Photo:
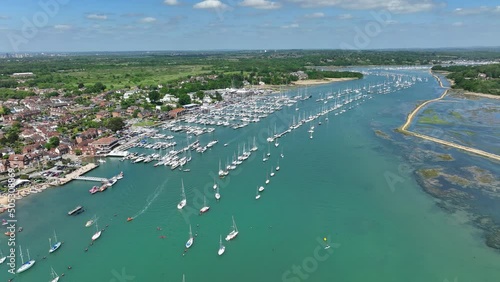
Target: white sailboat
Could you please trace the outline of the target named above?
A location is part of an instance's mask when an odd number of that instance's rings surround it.
[[[274,145],[276,146],[274,147],[278,147],[279,145],[278,138],[276,138],[275,141]]]
[[[7,257],[3,255],[3,253],[0,249],[0,264],[1,264],[5,261]]]
[[[54,239],[56,243],[52,245],[51,238],[49,238],[49,247],[50,245],[49,253],[52,253],[59,249],[62,243],[57,240],[57,237],[55,231],[54,232]]]
[[[200,214],[207,212],[210,208],[211,207],[207,206],[206,201],[206,195],[204,198],[204,204],[202,208],[200,210]]]
[[[19,250],[20,248],[20,254],[22,265],[16,271],[16,273],[21,273],[29,269],[35,264],[35,260],[32,260],[30,259],[29,250],[27,250],[28,260],[25,264],[23,256],[22,252],[22,249],[20,245]]]
[[[225,247],[222,243],[222,238],[220,234],[220,242],[219,246],[218,255],[221,256],[225,251]]]
[[[256,200],[260,199],[261,195],[259,193],[260,189],[258,186],[257,189],[255,198]]]
[[[86,222],[85,227],[89,227],[92,226],[97,219],[96,215],[94,215],[94,217]]]
[[[257,145],[256,147],[255,136],[253,140],[253,145],[250,150],[251,151],[253,152],[258,150],[258,149]]]
[[[266,179],[265,184],[269,184],[270,181],[267,173],[266,174]]]
[[[184,188],[183,181],[182,179],[181,181],[181,200],[178,204],[177,207],[180,211],[182,209],[186,206],[187,202],[187,201]]]
[[[221,196],[219,192],[219,188],[217,187],[215,195],[215,199],[218,200],[220,200]]]
[[[280,169],[279,163],[279,159],[278,159],[276,168],[274,169],[277,171],[281,170]]]
[[[236,237],[238,234],[239,233],[236,225],[234,219],[234,215],[232,218],[233,223],[232,230],[226,237],[225,240],[228,241],[232,240],[232,239],[236,238]]]
[[[54,270],[51,266],[51,274],[52,278],[51,282],[55,282],[59,281],[60,277],[59,276]]]
[[[92,241],[94,241],[98,239],[101,235],[101,232],[103,231],[99,230],[97,222],[95,224],[96,228],[96,232],[92,237]]]
[[[214,183],[213,188],[214,190],[217,189],[218,186],[214,177]]]
[[[263,192],[265,190],[264,186],[260,186],[259,188],[258,186],[258,191],[261,192]]]
[[[192,235],[191,225],[190,224],[189,238],[185,245],[186,248],[190,248],[192,245],[194,241],[194,237]]]

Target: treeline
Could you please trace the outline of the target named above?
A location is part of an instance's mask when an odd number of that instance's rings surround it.
[[[309,79],[315,79],[334,78],[356,78],[360,79],[364,77],[362,73],[345,71],[324,71],[310,70],[305,72],[307,74]]]
[[[490,65],[472,66],[449,66],[445,67],[441,66],[435,66],[431,69],[438,71],[446,71],[451,73],[447,75],[447,78],[451,79],[456,83],[451,87],[463,89],[469,91],[489,94],[500,95],[500,64],[488,64]]]

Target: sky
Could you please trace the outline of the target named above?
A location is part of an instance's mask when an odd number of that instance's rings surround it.
[[[500,0],[456,0],[452,1],[430,0],[0,0],[0,53],[31,52],[125,51],[196,50],[227,50],[320,49],[360,49],[471,47],[500,46]]]

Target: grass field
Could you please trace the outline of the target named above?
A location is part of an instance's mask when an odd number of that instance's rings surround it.
[[[155,67],[157,66],[145,67],[123,66],[106,69],[94,69],[90,71],[81,70],[75,71],[66,71],[59,74],[62,76],[68,76],[72,78],[71,80],[77,79],[77,81],[86,84],[94,84],[97,82],[101,82],[108,87],[106,89],[120,89],[126,86],[145,85],[156,85],[160,83],[166,83],[190,75],[197,75],[208,71],[201,69],[205,66],[199,65],[172,65],[174,66]]]

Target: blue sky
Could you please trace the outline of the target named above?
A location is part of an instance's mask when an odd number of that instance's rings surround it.
[[[342,48],[359,49],[460,47],[481,46],[500,46],[500,0],[462,0],[452,1],[430,0],[0,0],[0,53],[32,51],[111,51],[178,50],[251,49],[337,49]]]

